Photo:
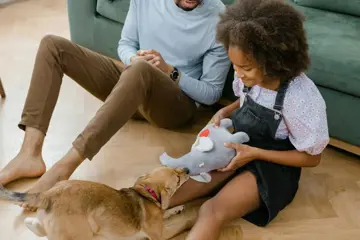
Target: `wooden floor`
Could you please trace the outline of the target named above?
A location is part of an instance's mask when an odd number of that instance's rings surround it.
[[[232,224],[242,227],[244,239],[255,240],[279,240],[312,239],[317,240],[360,239],[360,159],[335,149],[327,149],[324,154],[323,161],[317,168],[304,170],[298,194],[294,202],[287,208],[266,228],[258,228],[242,220],[236,221]],[[48,33],[69,37],[65,0],[31,0],[13,4],[0,9],[0,75],[8,96],[6,100],[0,99],[0,169],[17,153],[24,133],[17,128],[28,87],[37,47],[42,36]],[[76,171],[72,178],[102,182],[116,188],[130,186],[138,176],[158,165],[158,156],[164,151],[176,154],[181,154],[187,151],[195,138],[195,134],[208,119],[204,120],[191,128],[175,131],[169,131],[155,128],[143,122],[130,122],[112,138],[91,163],[87,161]],[[44,148],[44,156],[48,168],[69,149],[73,140],[91,118],[101,103],[65,77],[57,108],[54,114]],[[16,206],[0,203],[0,224],[1,240],[33,240],[38,239],[17,220],[22,211]],[[11,189],[26,190],[34,180],[28,180],[12,184]]]

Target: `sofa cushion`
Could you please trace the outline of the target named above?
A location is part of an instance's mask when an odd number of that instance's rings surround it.
[[[332,89],[360,97],[360,19],[349,15],[344,15],[311,8],[296,6],[296,8],[302,12],[306,16],[305,27],[308,36],[309,46],[309,52],[311,60],[311,66],[307,74],[313,79],[316,84]]]
[[[316,8],[340,13],[353,15],[358,16],[360,16],[360,0],[293,0],[295,3],[302,6]]]
[[[126,17],[130,4],[130,0],[97,0],[97,4],[96,9],[97,13],[104,17],[109,19],[123,24],[125,21]]]
[[[319,90],[323,97],[326,103],[327,109],[326,108],[330,136],[337,139],[348,143],[356,146],[360,146],[360,131],[358,131],[358,124],[360,117],[360,98],[356,97],[336,91],[327,88],[319,87]]]
[[[234,3],[236,0],[222,0],[222,1],[225,5],[229,5]]]

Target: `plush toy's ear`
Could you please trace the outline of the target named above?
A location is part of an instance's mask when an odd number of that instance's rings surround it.
[[[225,118],[221,120],[220,123],[220,127],[227,128],[232,128],[234,127],[233,124],[232,120],[228,118]]]
[[[207,183],[211,182],[211,178],[212,179],[210,174],[206,173],[200,173],[200,175],[192,176],[189,177],[196,181],[201,182]]]
[[[195,142],[192,146],[192,149],[194,149],[201,152],[207,152],[213,149],[214,145],[213,141],[208,137],[197,137],[196,141]]]
[[[249,135],[244,132],[238,132],[234,134],[233,134],[230,139],[230,142],[238,143],[241,144],[247,142],[251,141],[250,140]]]
[[[172,164],[169,163],[173,163],[174,165],[174,160],[176,159],[174,159],[167,155],[169,154],[165,153],[162,153],[164,154],[160,155],[159,160],[160,158],[160,163],[165,166],[168,166]],[[170,166],[172,167],[174,166]]]

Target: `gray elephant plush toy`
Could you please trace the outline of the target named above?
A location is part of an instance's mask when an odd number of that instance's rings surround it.
[[[162,165],[174,168],[187,168],[192,179],[202,182],[211,182],[211,176],[208,172],[226,167],[235,156],[236,154],[236,150],[224,146],[224,143],[229,142],[242,144],[247,142],[250,140],[248,135],[243,132],[238,132],[233,134],[228,130],[233,127],[232,119],[226,118],[221,120],[220,126],[216,127],[213,123],[207,125],[198,135],[195,142],[192,146],[191,151],[178,159],[173,158],[164,153],[160,157],[160,161]]]

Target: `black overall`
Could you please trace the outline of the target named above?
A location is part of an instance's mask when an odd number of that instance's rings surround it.
[[[255,160],[237,170],[238,172],[249,171],[254,174],[257,180],[258,189],[261,199],[261,205],[259,209],[243,217],[250,222],[259,226],[265,226],[276,217],[278,213],[292,201],[298,189],[298,184],[301,173],[301,168],[286,166],[260,160]],[[246,144],[262,149],[283,151],[295,149],[288,138],[283,140],[275,138],[275,134],[282,119],[281,113],[284,99],[289,83],[285,82],[279,89],[275,101],[274,110],[258,105],[247,93],[242,107],[233,112],[232,117],[235,132],[241,131],[246,132],[249,136],[251,141]],[[249,91],[249,88],[244,88],[245,93]]]

